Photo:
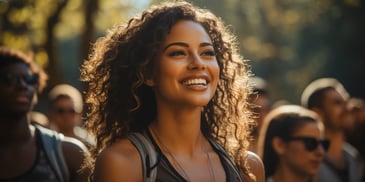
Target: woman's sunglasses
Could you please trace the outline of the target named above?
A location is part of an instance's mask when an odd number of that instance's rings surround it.
[[[290,141],[295,140],[303,142],[307,151],[313,151],[317,149],[318,145],[322,145],[322,146],[326,152],[328,150],[330,143],[330,141],[326,139],[320,140],[315,139],[317,138],[309,137],[290,137],[288,140]]]
[[[39,77],[38,76],[37,74],[33,74],[21,75],[13,74],[7,73],[9,74],[0,74],[0,81],[2,84],[6,84],[8,86],[14,86],[17,84],[21,83],[21,81],[22,81],[28,85],[31,86],[35,86],[38,82]]]
[[[75,114],[77,113],[75,109],[71,108],[54,108],[53,111],[58,114],[62,115],[67,114]]]

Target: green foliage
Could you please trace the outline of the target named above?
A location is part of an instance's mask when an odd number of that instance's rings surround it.
[[[365,92],[364,84],[359,85],[357,80],[365,77],[365,55],[364,50],[365,36],[361,36],[365,30],[365,8],[363,2],[358,0],[228,0],[193,0],[194,4],[212,11],[223,19],[229,27],[237,36],[242,54],[245,58],[250,60],[253,73],[268,80],[270,89],[274,100],[284,99],[297,104],[302,90],[312,79],[325,76],[337,78],[344,83],[352,95],[363,97]],[[89,46],[93,42],[108,29],[121,22],[129,19],[150,3],[155,4],[161,2],[158,0],[9,0],[0,2],[0,44],[5,45],[27,51],[34,51],[37,62],[49,69],[53,83],[64,81],[63,76],[68,76],[69,67],[76,69],[87,56]]]
[[[263,77],[268,80],[270,90],[273,100],[287,100],[293,103],[299,103],[299,98],[304,87],[311,81],[320,77],[333,77],[339,79],[347,88],[353,96],[365,97],[365,86],[358,86],[359,79],[365,77],[365,55],[364,50],[365,38],[362,34],[365,30],[365,7],[364,2],[357,0],[272,0],[229,0],[225,1],[215,0],[194,0],[193,4],[209,9],[222,18],[238,37],[242,54],[245,58],[249,60],[254,74]]]

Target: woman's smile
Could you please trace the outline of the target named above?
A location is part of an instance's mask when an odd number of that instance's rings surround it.
[[[153,75],[150,86],[160,93],[157,96],[157,102],[164,101],[172,101],[182,103],[191,106],[196,106],[200,107],[205,105],[208,103],[215,93],[219,77],[219,66],[215,54],[214,48],[209,36],[201,25],[193,21],[182,20],[177,23],[171,28],[171,32],[167,35],[157,59],[155,75]]]

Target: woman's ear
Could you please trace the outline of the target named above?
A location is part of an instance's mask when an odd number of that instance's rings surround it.
[[[146,85],[150,87],[151,87],[155,86],[155,82],[154,82],[152,73],[146,70],[146,68],[145,68],[141,70],[141,74],[143,75],[144,83]]]
[[[286,148],[286,146],[285,148],[286,144],[282,139],[278,137],[274,137],[271,142],[271,144],[275,152],[279,155],[280,155],[284,153]]]

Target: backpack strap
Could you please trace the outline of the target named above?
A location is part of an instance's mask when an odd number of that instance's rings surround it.
[[[145,182],[153,182],[156,180],[157,174],[157,165],[156,167],[157,161],[157,154],[151,141],[148,139],[143,135],[141,133],[133,132],[128,135],[128,138],[137,149],[140,155],[142,160],[143,180]]]
[[[62,140],[64,136],[61,134],[38,125],[34,125],[35,127],[36,133],[38,133],[40,137],[40,140],[46,156],[51,166],[55,171],[58,178],[61,182],[68,182],[70,178],[68,168],[63,155],[62,146]]]
[[[234,172],[239,179],[235,179],[236,181],[240,181],[243,182],[243,180],[241,176],[240,171],[238,168],[238,167],[231,159],[230,155],[226,152],[224,148],[214,140],[210,138],[209,139],[210,142],[216,150],[220,153],[222,158],[226,163],[227,164],[232,168],[230,169],[234,169]]]

